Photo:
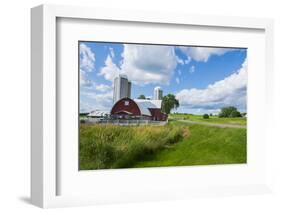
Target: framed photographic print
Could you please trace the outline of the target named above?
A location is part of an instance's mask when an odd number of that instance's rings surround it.
[[[85,41],[79,41],[79,90],[79,113],[80,117],[79,136],[79,170],[87,170],[124,168],[132,168],[226,164],[240,164],[247,163],[247,132],[246,128],[247,112],[246,106],[247,88],[247,48],[236,48],[168,45]]]
[[[48,207],[174,199],[202,196],[263,193],[270,191],[268,164],[266,159],[266,148],[270,143],[270,135],[271,119],[267,112],[272,109],[273,101],[270,94],[273,76],[272,49],[273,45],[272,36],[273,25],[271,20],[263,19],[151,13],[136,11],[113,11],[91,8],[44,5],[32,9],[32,163],[32,180],[31,197],[34,204],[43,207]]]

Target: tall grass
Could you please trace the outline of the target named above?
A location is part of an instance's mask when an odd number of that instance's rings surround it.
[[[117,168],[127,168],[133,165],[136,161],[140,161],[150,155],[170,144],[176,143],[182,139],[184,134],[184,129],[179,127],[173,126],[141,126],[131,127],[133,126],[126,127],[110,125],[89,125],[81,124],[80,129],[80,145],[79,149],[80,169],[83,170]]]

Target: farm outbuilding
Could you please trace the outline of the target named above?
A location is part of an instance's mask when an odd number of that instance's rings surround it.
[[[137,119],[146,120],[161,121],[165,121],[167,120],[167,116],[166,114],[161,112],[161,106],[162,100],[157,100],[137,99],[123,98],[119,100],[112,106],[111,113],[110,113],[112,118],[121,119]]]
[[[103,118],[109,116],[109,112],[105,111],[98,110],[94,110],[92,111],[88,114],[87,115],[88,117],[99,118]]]

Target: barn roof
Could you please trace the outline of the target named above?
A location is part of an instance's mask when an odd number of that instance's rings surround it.
[[[160,100],[155,100],[139,99],[134,99],[134,100],[138,106],[140,110],[142,115],[146,115],[151,116],[151,111],[150,113],[149,108],[161,108],[161,105],[162,101]]]

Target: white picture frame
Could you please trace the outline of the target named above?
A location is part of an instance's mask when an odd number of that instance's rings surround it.
[[[265,103],[267,108],[272,112],[273,106],[273,98],[270,92],[273,87],[273,21],[269,19],[264,19],[233,17],[222,17],[197,15],[156,13],[141,11],[127,11],[67,6],[42,5],[31,9],[31,54],[32,60],[31,65],[31,99],[32,97],[31,107],[31,200],[33,204],[44,208],[51,207],[55,207],[98,204],[103,203],[134,202],[152,200],[179,199],[189,197],[223,195],[262,193],[270,191],[270,183],[268,178],[270,175],[268,161],[264,162],[265,166],[256,174],[261,173],[265,176],[259,183],[251,184],[248,182],[230,185],[219,185],[207,187],[200,187],[200,183],[195,183],[193,188],[184,187],[180,189],[172,186],[162,190],[155,190],[155,192],[129,193],[123,192],[123,197],[113,191],[111,196],[106,193],[94,196],[88,195],[58,195],[58,175],[61,169],[58,165],[57,128],[57,89],[59,82],[56,75],[57,65],[57,44],[56,40],[57,32],[57,18],[109,21],[127,22],[144,23],[152,23],[156,25],[174,26],[183,26],[188,25],[204,27],[223,28],[230,30],[249,29],[260,30],[264,32],[265,51],[264,66],[265,64],[264,73],[266,77],[264,80],[266,86],[262,91],[266,95]],[[264,143],[264,147],[270,145],[270,128],[272,124],[270,116],[264,116],[263,120],[267,130],[263,133]],[[160,173],[168,170],[152,169],[143,169],[141,173]],[[132,170],[124,175],[133,175],[136,171]],[[180,169],[174,168],[178,172],[185,171],[184,167]],[[266,152],[260,154],[265,159]],[[176,176],[171,176],[172,180]]]

